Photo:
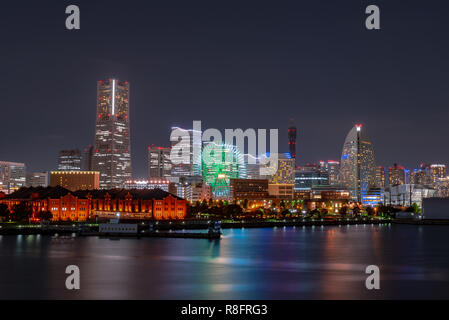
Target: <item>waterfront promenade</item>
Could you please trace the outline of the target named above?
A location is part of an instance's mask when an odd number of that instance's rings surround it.
[[[221,226],[222,229],[236,228],[266,228],[289,227],[301,227],[350,225],[363,225],[368,224],[373,225],[386,224],[394,221],[390,219],[359,218],[361,219],[345,219],[333,220],[317,219],[313,220],[297,219],[269,220],[260,220],[222,221]],[[0,226],[0,235],[30,235],[34,234],[51,235],[60,234],[60,235],[73,233],[86,236],[99,236],[98,227],[97,223],[58,223],[46,225],[42,225],[11,224],[6,223]],[[183,221],[143,221],[138,223],[139,229],[138,235],[146,237],[171,237],[182,238],[184,233],[187,238],[208,238],[207,233],[179,232],[170,233],[170,231],[199,230],[207,229],[212,221],[204,220],[185,220]],[[154,232],[148,231],[152,222]]]

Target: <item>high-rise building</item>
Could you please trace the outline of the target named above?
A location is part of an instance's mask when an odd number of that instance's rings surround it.
[[[386,187],[385,180],[385,168],[382,166],[377,166],[376,171],[376,185],[381,188],[385,188]]]
[[[58,170],[61,171],[81,171],[82,165],[82,158],[81,151],[77,149],[72,149],[68,150],[60,150],[58,156]]]
[[[438,179],[445,178],[446,176],[446,166],[443,164],[431,164],[430,167],[430,178],[432,185],[434,185],[435,186],[438,180]]]
[[[367,193],[369,188],[374,187],[376,175],[376,171],[373,146],[361,124],[356,124],[349,132],[345,140],[342,153],[340,169],[340,175],[342,184],[350,191],[352,199],[361,202],[362,200],[362,196]]]
[[[104,189],[117,188],[123,187],[126,180],[131,180],[130,120],[129,122],[129,83],[126,81],[123,82],[116,79],[111,79],[104,81],[101,80],[97,82],[97,107],[96,128],[93,159],[93,170],[100,172],[100,188]]]
[[[393,186],[405,184],[406,182],[406,172],[404,167],[399,165],[395,163],[393,166],[388,168],[388,178],[389,186]]]
[[[27,187],[47,187],[48,185],[48,172],[27,172],[26,177],[26,183]]]
[[[293,119],[290,120],[290,125],[288,129],[288,139],[289,151],[292,158],[296,161],[296,143],[297,133],[296,126],[294,126],[293,121]]]
[[[171,148],[148,146],[148,175],[150,179],[157,178],[163,178],[170,177],[171,173],[172,164],[171,163],[170,156]]]
[[[99,189],[99,185],[100,173],[96,171],[50,171],[50,186],[60,186],[72,191],[81,190],[95,190]]]
[[[89,145],[85,150],[84,155],[84,171],[92,171],[93,169],[93,153],[94,155],[93,145]]]
[[[261,176],[269,180],[268,191],[269,195],[277,198],[288,199],[292,199],[294,196],[295,170],[295,160],[290,153],[279,153],[277,156],[277,171],[273,175],[269,176]]]
[[[7,194],[11,193],[17,190],[22,187],[26,187],[26,168],[24,163],[9,162],[5,161],[0,161],[0,192],[3,192]]]
[[[320,161],[319,165],[319,169],[322,171],[326,172],[328,175],[328,184],[331,185],[337,185],[339,184],[339,180],[340,162],[338,161],[332,160],[328,160],[326,161]]]
[[[414,169],[410,171],[409,180],[409,181],[411,184],[422,185],[430,185],[430,175],[424,170],[420,168],[418,169]]]

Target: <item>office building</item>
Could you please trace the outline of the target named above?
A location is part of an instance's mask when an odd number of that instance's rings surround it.
[[[332,160],[328,160],[326,161],[320,161],[319,165],[319,169],[323,172],[326,172],[328,176],[328,184],[331,185],[337,185],[339,184],[339,180],[340,162],[338,161]]]
[[[294,184],[273,184],[269,183],[268,186],[268,193],[270,197],[281,199],[285,199],[289,200],[294,198],[295,194],[294,188]]]
[[[311,190],[313,187],[323,185],[329,185],[329,173],[325,170],[320,169],[316,164],[307,164],[295,170],[295,185],[294,187],[295,191],[300,191]]]
[[[244,200],[251,200],[266,199],[268,196],[268,180],[264,179],[230,179],[230,189],[231,197],[233,201]]]
[[[59,151],[58,158],[58,170],[61,171],[81,171],[82,167],[82,158],[81,151],[77,149],[72,149],[70,150],[63,150]]]
[[[26,187],[26,167],[24,163],[11,162],[5,161],[0,161],[0,192],[4,192],[4,193],[8,194],[17,190],[22,187]]]
[[[414,169],[410,171],[409,178],[409,182],[412,184],[416,184],[428,186],[431,185],[430,174],[431,173],[426,171],[421,168],[417,169]]]
[[[445,178],[446,176],[446,166],[443,164],[431,164],[430,167],[430,181],[432,185],[436,185],[438,179]]]
[[[317,185],[312,188],[311,193],[311,198],[314,199],[320,199],[328,201],[344,200],[349,201],[351,198],[350,191],[341,186],[336,185],[330,186],[332,185]]]
[[[385,188],[386,186],[385,172],[385,168],[382,166],[378,166],[376,169],[376,183],[377,187],[381,188]]]
[[[148,175],[150,179],[159,178],[165,178],[170,177],[171,173],[172,164],[170,158],[171,148],[168,148],[151,146],[148,149]]]
[[[388,168],[388,178],[389,186],[394,186],[401,185],[406,183],[406,172],[404,167],[399,165],[395,163],[393,166]]]

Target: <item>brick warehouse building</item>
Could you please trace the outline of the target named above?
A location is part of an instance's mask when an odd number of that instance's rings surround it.
[[[37,212],[42,211],[50,211],[53,216],[52,221],[83,221],[97,217],[103,218],[117,217],[118,213],[121,218],[150,219],[154,218],[158,220],[169,219],[185,219],[187,206],[186,200],[159,189],[147,190],[129,190],[121,189],[99,190],[79,190],[73,192],[59,186],[54,187],[36,187],[22,188],[12,194],[0,196],[0,203],[7,204],[11,212],[13,211],[13,206],[22,202],[26,202],[32,207],[33,217],[37,217]]]

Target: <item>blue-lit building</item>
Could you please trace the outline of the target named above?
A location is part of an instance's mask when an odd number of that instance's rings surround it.
[[[346,137],[343,147],[340,166],[340,176],[342,184],[350,191],[352,200],[359,202],[363,202],[363,198],[370,194],[369,189],[375,187],[376,181],[376,171],[373,146],[367,135],[366,130],[362,129],[362,125],[358,124],[352,128]]]
[[[384,195],[384,189],[376,187],[372,187],[366,190],[362,190],[361,195],[362,205],[367,206],[375,207],[376,206],[382,202]]]

